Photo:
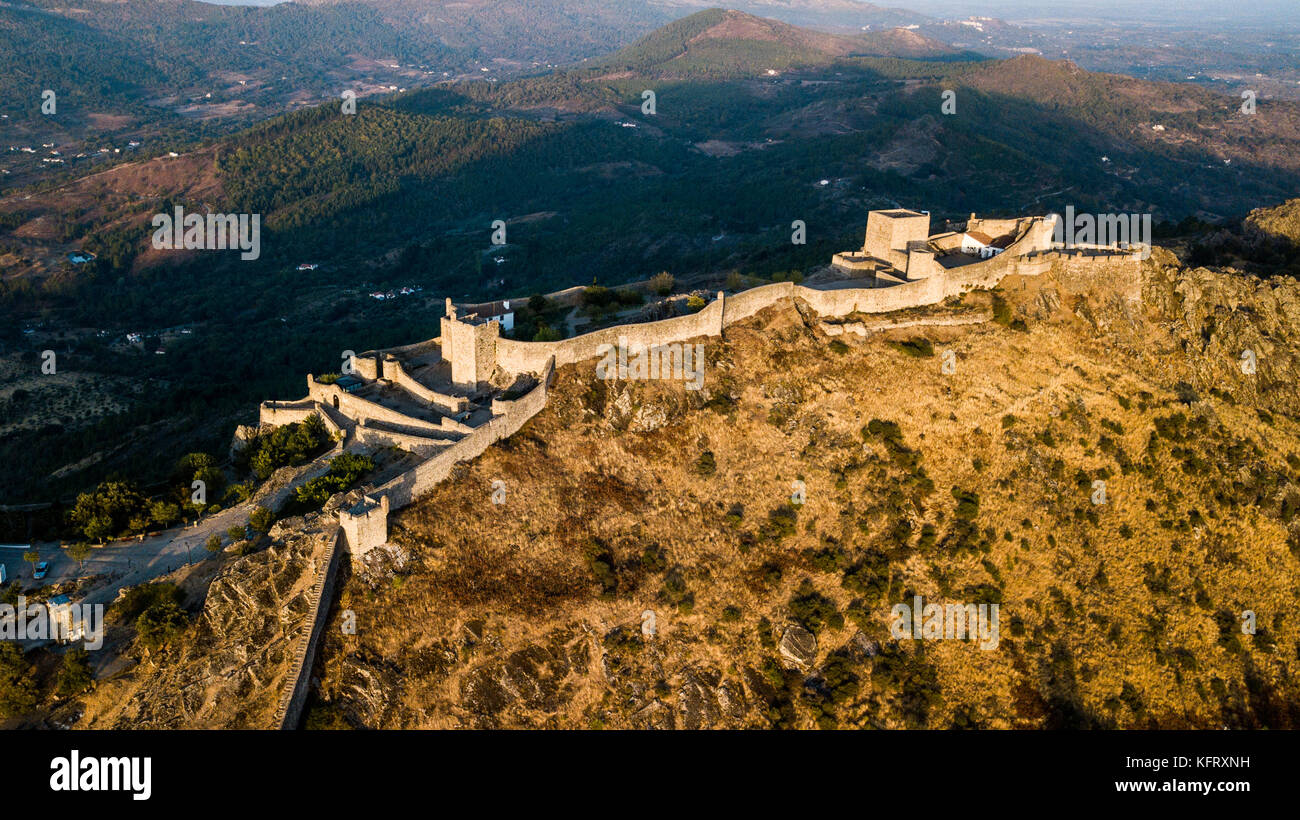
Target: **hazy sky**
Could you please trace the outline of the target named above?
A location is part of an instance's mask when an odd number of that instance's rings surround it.
[[[876,4],[909,9],[939,17],[993,16],[1005,19],[1069,19],[1085,21],[1116,22],[1126,19],[1200,26],[1245,24],[1249,25],[1274,24],[1290,29],[1300,27],[1300,0],[875,0]]]
[[[937,17],[994,16],[1009,20],[1062,19],[1113,23],[1127,19],[1149,23],[1167,22],[1182,26],[1231,28],[1235,25],[1274,26],[1290,30],[1300,28],[1300,0],[869,0],[876,5],[913,10]],[[217,4],[269,6],[285,0],[203,0]],[[728,7],[726,0],[716,0],[714,5]],[[548,0],[534,0],[542,4]]]

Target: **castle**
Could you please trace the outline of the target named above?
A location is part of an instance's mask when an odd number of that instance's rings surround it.
[[[340,443],[318,463],[347,448],[392,446],[421,458],[418,464],[380,484],[349,493],[336,508],[339,524],[326,555],[319,560],[309,605],[313,614],[300,637],[275,718],[277,727],[295,726],[305,705],[312,656],[321,638],[336,573],[338,546],[357,563],[388,541],[388,514],[409,504],[450,476],[456,464],[477,457],[495,442],[512,435],[546,406],[551,379],[556,367],[598,360],[611,344],[662,345],[723,335],[726,328],[776,304],[790,304],[823,317],[881,313],[935,304],[974,289],[996,287],[1005,276],[1054,274],[1061,281],[1107,275],[1117,278],[1131,298],[1140,298],[1140,253],[1110,249],[1067,250],[1052,243],[1053,218],[977,219],[973,213],[963,230],[929,235],[929,214],[897,209],[870,212],[862,250],[834,255],[831,268],[847,278],[816,288],[781,281],[728,295],[722,292],[698,312],[659,321],[617,326],[554,342],[517,341],[501,336],[503,312],[492,306],[459,309],[448,299],[439,337],[407,346],[366,352],[350,358],[347,374],[332,381],[307,375],[307,396],[294,402],[263,402],[258,416],[261,427],[289,424],[317,415]]]
[[[835,254],[831,262],[835,268],[849,273],[870,274],[875,286],[890,286],[918,280],[945,276],[960,269],[966,278],[980,271],[1001,271],[1053,250],[1054,216],[1001,219],[979,218],[973,213],[962,231],[948,231],[930,236],[930,214],[903,209],[870,211],[862,250]]]
[[[1140,254],[1115,249],[1074,252],[1053,245],[1054,217],[1035,216],[1007,219],[978,219],[973,213],[963,230],[929,235],[930,217],[925,213],[897,209],[870,211],[862,249],[833,255],[832,268],[849,278],[824,286],[806,287],[783,281],[728,295],[721,292],[699,312],[653,322],[617,326],[554,342],[518,341],[501,336],[502,318],[459,309],[448,298],[437,338],[402,347],[367,352],[351,357],[348,375],[331,382],[307,375],[307,397],[293,402],[263,402],[258,418],[262,426],[283,425],[317,414],[345,446],[396,447],[424,459],[413,468],[376,487],[367,486],[338,510],[345,546],[355,561],[387,540],[387,516],[447,477],[455,463],[476,457],[495,441],[510,435],[545,406],[551,377],[556,367],[597,359],[607,344],[660,345],[722,335],[726,327],[777,303],[797,301],[822,317],[840,317],[855,313],[881,313],[934,304],[972,289],[993,288],[1007,275],[1036,276],[1055,270],[1062,274],[1091,275],[1101,262],[1122,273],[1137,274]]]

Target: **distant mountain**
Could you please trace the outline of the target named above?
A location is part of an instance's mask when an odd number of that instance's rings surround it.
[[[226,6],[186,0],[84,0],[71,8],[59,0],[0,3],[0,110],[15,119],[39,120],[39,91],[49,87],[79,105],[65,107],[70,117],[95,109],[139,115],[147,99],[155,115],[170,113],[193,119],[230,116],[231,108],[266,117],[297,96],[315,97],[362,80],[409,86],[470,72],[514,74],[568,64],[618,48],[671,19],[669,12],[638,0],[549,0],[543,4],[516,0],[309,0],[266,7]]]
[[[853,56],[945,58],[957,53],[957,49],[906,30],[897,29],[860,35],[835,34],[804,28],[734,10],[710,9],[673,22],[644,37],[628,47],[596,63],[600,67],[668,78],[691,78],[758,75],[795,68],[827,65],[841,58]]]
[[[742,0],[725,4],[729,8],[802,26],[866,29],[875,30],[937,22],[934,18],[906,9],[883,7],[855,0]],[[671,10],[708,8],[717,5],[706,0],[650,0],[651,5]]]
[[[960,57],[966,59],[978,59],[980,55],[969,51],[964,51],[948,44],[906,28],[894,28],[862,34],[857,38],[860,43],[860,53],[870,56],[907,58],[912,59],[950,59]]]

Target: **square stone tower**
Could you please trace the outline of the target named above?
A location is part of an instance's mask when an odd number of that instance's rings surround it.
[[[365,496],[352,507],[338,510],[338,518],[344,534],[345,547],[351,555],[354,562],[358,561],[370,550],[387,542],[387,519],[390,509],[390,503],[386,494],[377,498]]]
[[[863,252],[875,258],[888,262],[898,271],[906,272],[908,264],[908,249],[911,242],[925,242],[929,237],[930,215],[904,209],[870,211],[865,234]]]
[[[456,309],[449,297],[446,302],[446,315],[441,321],[441,333],[442,357],[451,363],[452,383],[459,387],[475,389],[489,381],[496,365],[496,342],[500,334],[500,323],[494,320],[486,321],[473,314],[462,319],[458,317]]]

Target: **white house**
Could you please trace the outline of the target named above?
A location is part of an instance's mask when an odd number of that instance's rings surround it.
[[[995,239],[980,231],[969,231],[962,234],[960,248],[962,253],[979,256],[983,258],[989,258],[1002,252],[1009,243],[1006,238]]]
[[[505,300],[473,305],[463,305],[458,308],[462,315],[474,314],[480,319],[487,322],[496,321],[500,323],[502,331],[512,331],[514,327],[514,313],[511,300]]]

